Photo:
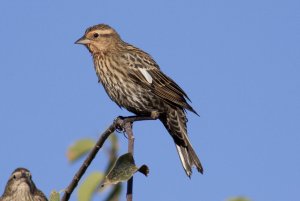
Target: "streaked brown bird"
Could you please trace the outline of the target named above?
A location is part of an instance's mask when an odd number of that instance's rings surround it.
[[[24,168],[17,168],[11,175],[6,185],[5,190],[3,194],[0,198],[0,201],[47,201],[47,199],[45,195],[38,189],[37,188],[32,180],[32,177],[30,171]]]
[[[180,159],[186,174],[190,177],[192,173],[192,167],[195,166],[199,172],[203,173],[203,169],[199,159],[196,154],[189,140],[186,127],[187,120],[185,110],[189,110],[197,114],[195,110],[186,102],[190,100],[184,91],[169,77],[162,72],[157,64],[148,53],[123,41],[117,32],[109,26],[104,24],[98,24],[87,29],[83,37],[82,37],[74,43],[85,45],[93,56],[94,67],[100,83],[101,82],[110,98],[119,106],[125,108],[129,111],[137,115],[143,115],[148,116],[156,114],[160,120],[164,125],[174,140]]]

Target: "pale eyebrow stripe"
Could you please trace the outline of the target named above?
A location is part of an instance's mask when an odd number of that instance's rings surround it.
[[[102,35],[106,35],[114,33],[113,32],[113,30],[108,30],[110,29],[106,30],[99,30],[98,33]]]

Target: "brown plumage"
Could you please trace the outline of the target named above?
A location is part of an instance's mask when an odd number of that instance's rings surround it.
[[[85,45],[91,53],[93,57],[95,70],[100,83],[101,82],[110,98],[118,105],[138,115],[150,115],[154,112],[159,114],[159,118],[166,128],[174,140],[180,158],[185,171],[189,177],[192,173],[192,166],[195,166],[199,172],[203,173],[203,168],[188,138],[186,124],[187,120],[185,110],[189,110],[197,114],[195,110],[187,103],[186,99],[189,99],[185,92],[170,78],[161,71],[159,67],[149,54],[123,41],[115,30],[108,25],[100,24],[87,29],[83,37],[76,41],[76,43]]]
[[[6,185],[5,190],[2,196],[0,197],[0,201],[47,201],[47,199],[45,195],[37,188],[32,180],[31,175],[31,174],[28,169],[22,168],[17,168],[11,175]]]

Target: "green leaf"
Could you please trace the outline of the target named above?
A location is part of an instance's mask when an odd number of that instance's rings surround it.
[[[138,171],[142,172],[146,177],[149,172],[149,168],[145,165],[144,165],[140,168],[138,168],[135,164],[134,159],[131,153],[126,153],[118,158],[114,165],[105,178],[104,183],[103,181],[102,186],[106,185],[107,184],[115,184],[129,180],[133,175],[135,173]]]
[[[94,193],[99,186],[100,182],[103,180],[104,176],[104,174],[100,172],[94,172],[90,174],[86,179],[80,186],[78,190],[78,200],[81,201],[90,201]]]
[[[60,195],[57,191],[53,190],[50,195],[49,201],[60,201]]]
[[[228,201],[250,201],[250,200],[244,197],[240,196],[239,197],[235,197],[235,198],[228,199]]]
[[[95,141],[91,139],[82,139],[75,142],[75,143],[68,148],[67,153],[67,159],[71,162],[73,162],[77,160],[85,154],[89,152],[94,146],[95,145]]]

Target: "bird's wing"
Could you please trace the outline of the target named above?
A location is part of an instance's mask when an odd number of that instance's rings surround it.
[[[162,72],[159,68],[155,61],[147,54],[140,50],[134,52],[127,55],[128,61],[129,61],[131,70],[129,74],[130,78],[134,81],[148,89],[161,98],[167,102],[172,105],[179,106],[185,109],[187,109],[197,114],[195,110],[187,103],[186,99],[190,100],[187,95],[182,88],[177,85],[173,80]]]

